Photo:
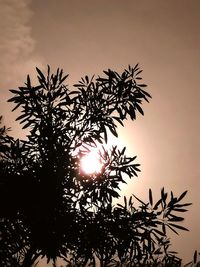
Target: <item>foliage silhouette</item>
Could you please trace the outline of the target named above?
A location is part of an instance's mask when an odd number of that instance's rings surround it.
[[[108,150],[105,145],[108,141],[108,133],[117,137],[117,126],[127,119],[135,120],[137,111],[143,115],[142,103],[149,100],[151,96],[143,89],[147,86],[141,82],[140,71],[138,64],[134,67],[130,66],[120,74],[112,70],[104,71],[104,76],[95,78],[86,76],[74,85],[75,90],[71,91],[64,83],[68,75],[63,76],[63,70],[58,69],[53,75],[48,65],[47,75],[37,68],[38,85],[33,87],[29,75],[24,86],[14,90],[10,90],[14,95],[9,101],[15,104],[13,110],[20,108],[21,115],[16,120],[30,130],[28,136],[23,140],[15,139],[7,134],[5,127],[1,128],[0,135],[0,161],[1,167],[0,186],[0,222],[1,226],[0,251],[0,260],[3,266],[18,266],[29,267],[41,257],[47,257],[47,263],[51,260],[55,261],[58,257],[62,258],[71,266],[96,266],[97,258],[102,266],[136,266],[150,264],[157,266],[162,263],[167,263],[174,252],[169,252],[170,241],[167,237],[167,230],[177,231],[186,229],[180,224],[184,219],[176,214],[185,212],[190,203],[181,203],[187,192],[183,192],[179,197],[174,197],[173,193],[169,194],[162,188],[160,199],[154,202],[151,189],[149,189],[149,202],[144,202],[134,195],[128,199],[124,196],[124,204],[113,205],[113,200],[120,196],[120,183],[126,183],[125,179],[135,177],[139,169],[139,164],[135,163],[136,157],[127,157],[125,147],[121,150],[114,146]],[[80,171],[80,158],[97,145],[100,146],[99,155],[103,166],[100,173],[85,174]]]
[[[196,250],[195,250],[192,261],[189,262],[182,267],[199,267],[200,265],[200,252],[199,252]]]

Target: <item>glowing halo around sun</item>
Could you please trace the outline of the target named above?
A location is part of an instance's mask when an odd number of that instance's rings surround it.
[[[101,162],[100,157],[98,153],[99,152],[95,150],[88,153],[88,154],[82,157],[80,161],[81,169],[83,172],[84,173],[89,175],[94,174],[100,173],[102,169],[103,164]]]

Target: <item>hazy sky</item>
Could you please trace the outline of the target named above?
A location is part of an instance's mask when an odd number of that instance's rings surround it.
[[[10,95],[7,89],[22,85],[28,73],[35,77],[35,65],[44,68],[49,63],[53,68],[62,67],[70,76],[68,83],[72,84],[83,75],[101,74],[104,69],[109,68],[121,71],[130,64],[134,65],[139,62],[143,70],[144,81],[149,85],[149,91],[153,97],[150,103],[144,105],[145,117],[138,116],[138,120],[133,123],[127,122],[126,128],[120,130],[121,142],[127,146],[130,155],[138,155],[138,162],[142,164],[141,168],[142,172],[137,180],[130,180],[122,193],[130,194],[132,193],[145,198],[150,186],[157,195],[162,185],[178,194],[187,189],[189,190],[187,200],[194,203],[186,215],[185,226],[190,228],[190,233],[181,233],[179,237],[172,237],[173,248],[179,252],[181,257],[187,260],[191,258],[194,250],[200,250],[200,202],[199,198],[200,182],[200,122],[199,118],[200,110],[200,77],[199,73],[200,63],[200,36],[199,32],[200,20],[200,0],[194,0],[84,0],[31,0],[0,0],[0,113],[4,115],[6,124],[12,126],[16,136],[20,136],[20,128],[13,123],[15,117],[11,112],[12,106],[5,101]]]

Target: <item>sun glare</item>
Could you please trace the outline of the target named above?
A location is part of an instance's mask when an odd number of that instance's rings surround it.
[[[102,168],[102,164],[99,156],[98,151],[95,150],[88,153],[88,154],[83,157],[82,156],[81,163],[81,167],[82,171],[86,174],[100,173]]]

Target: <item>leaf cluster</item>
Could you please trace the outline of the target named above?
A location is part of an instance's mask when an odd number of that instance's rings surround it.
[[[124,205],[113,206],[113,200],[120,197],[120,185],[126,182],[126,178],[136,177],[139,170],[139,164],[135,163],[136,157],[130,157],[126,155],[126,149],[119,149],[115,146],[108,150],[105,145],[108,141],[108,132],[113,136],[118,137],[117,129],[118,125],[124,125],[124,120],[128,119],[135,120],[137,111],[143,115],[142,103],[152,97],[143,89],[147,86],[142,83],[140,75],[141,71],[137,64],[134,68],[130,66],[120,74],[111,70],[104,71],[104,75],[90,78],[86,76],[75,85],[71,91],[65,83],[68,76],[63,74],[63,70],[58,69],[53,75],[48,65],[46,76],[40,69],[36,68],[38,81],[37,85],[33,87],[29,75],[24,86],[10,90],[14,96],[8,101],[14,103],[13,111],[19,108],[21,113],[16,120],[22,124],[24,129],[29,128],[29,133],[26,140],[18,140],[8,135],[5,126],[0,131],[0,216],[1,232],[3,236],[0,240],[0,260],[7,266],[17,264],[25,267],[29,267],[40,257],[47,257],[48,262],[62,256],[69,264],[77,266],[95,265],[97,257],[102,267],[111,264],[145,264],[151,262],[157,263],[167,258],[170,243],[167,237],[167,228],[173,231],[186,230],[181,224],[183,217],[179,217],[176,213],[185,212],[189,203],[179,203],[187,195],[185,191],[179,198],[174,197],[172,191],[169,202],[167,193],[162,189],[160,199],[154,204],[151,190],[149,190],[149,202],[145,203],[134,195],[128,200],[124,197]],[[100,144],[99,156],[103,166],[101,172],[88,175],[81,172],[80,165],[80,159],[91,147],[95,147]],[[135,206],[133,199],[139,201],[139,207]]]

